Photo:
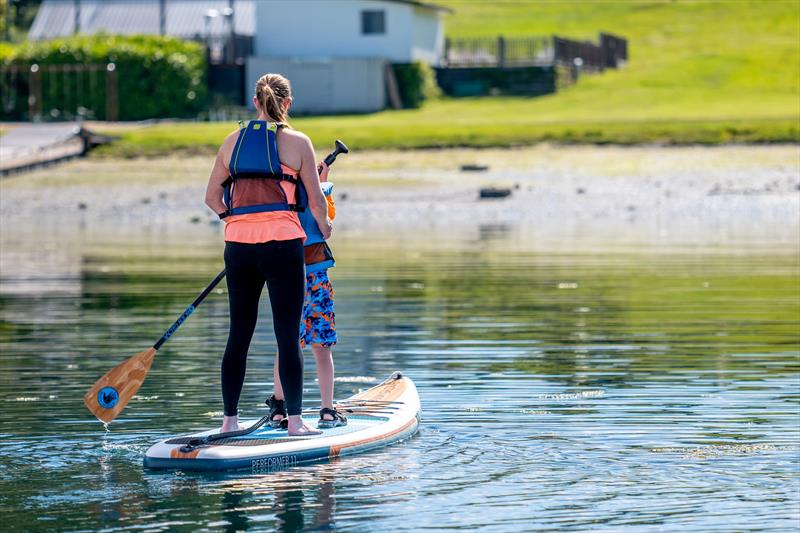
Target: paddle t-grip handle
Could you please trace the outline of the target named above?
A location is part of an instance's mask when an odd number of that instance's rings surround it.
[[[326,165],[329,166],[333,163],[339,154],[342,153],[346,154],[350,152],[348,148],[341,140],[335,140],[335,149],[323,160]]]

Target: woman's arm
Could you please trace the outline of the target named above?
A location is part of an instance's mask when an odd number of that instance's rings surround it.
[[[207,187],[205,198],[206,205],[219,215],[225,212],[228,209],[223,200],[223,194],[224,190],[222,186],[223,182],[229,177],[228,158],[228,146],[230,143],[230,135],[220,148],[217,155],[212,169]]]
[[[309,207],[325,240],[330,237],[332,230],[332,225],[327,214],[327,203],[321,189],[320,182],[320,178],[317,169],[314,150],[310,139],[305,138],[302,148],[301,155],[301,163],[299,171],[300,177],[307,192]]]

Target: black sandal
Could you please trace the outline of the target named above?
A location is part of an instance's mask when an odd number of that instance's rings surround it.
[[[328,408],[326,407],[321,409],[319,413],[320,417],[317,427],[322,429],[339,427],[347,425],[347,418],[336,410],[336,408]],[[332,420],[328,420],[323,417],[328,414],[334,418]]]
[[[274,394],[265,402],[267,404],[270,410],[269,415],[269,424],[273,429],[282,428],[288,428],[288,413],[286,409],[285,401],[277,399]],[[277,415],[281,415],[283,419],[277,420],[273,419]]]

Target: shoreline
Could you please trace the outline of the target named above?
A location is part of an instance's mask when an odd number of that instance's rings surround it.
[[[693,147],[644,147],[539,145],[535,147],[396,151],[362,151],[339,157],[331,173],[338,210],[334,234],[347,238],[443,236],[454,239],[509,239],[525,245],[569,240],[602,246],[623,243],[654,245],[740,243],[770,243],[800,246],[800,145]],[[75,233],[101,235],[148,233],[207,235],[216,240],[221,232],[220,222],[202,203],[212,156],[188,157],[124,159],[86,158],[0,180],[0,222],[4,242],[10,234],[42,232],[65,236]],[[509,188],[512,194],[506,198],[481,200],[478,193],[482,187]],[[485,172],[462,171],[462,165],[487,166]]]

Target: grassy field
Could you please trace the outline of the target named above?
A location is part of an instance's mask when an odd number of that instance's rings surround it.
[[[540,98],[502,97],[437,100],[418,110],[388,111],[367,115],[295,118],[294,126],[310,134],[316,145],[327,146],[333,138],[344,138],[353,149],[459,146],[502,146],[528,144],[542,141],[587,143],[658,143],[799,142],[800,132],[800,4],[796,0],[746,1],[557,1],[508,1],[438,0],[455,11],[444,19],[450,37],[547,35],[552,33],[579,39],[595,39],[598,31],[607,31],[629,38],[630,61],[624,69],[582,78],[578,84],[556,94]],[[215,149],[232,124],[162,124],[123,133],[123,139],[99,153],[128,156],[160,154],[180,150],[205,153]]]

